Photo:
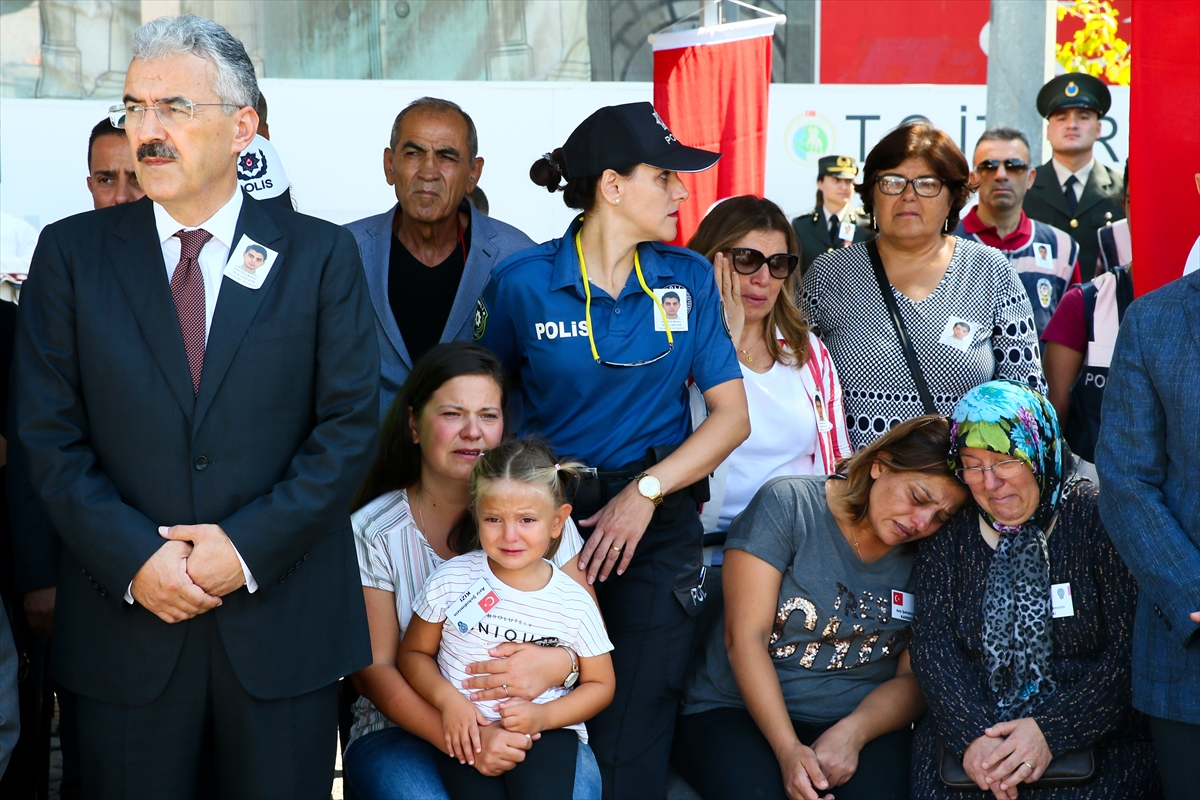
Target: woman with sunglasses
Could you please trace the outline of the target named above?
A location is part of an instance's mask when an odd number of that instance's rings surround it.
[[[712,261],[743,376],[751,422],[751,435],[719,467],[710,481],[711,499],[704,507],[705,543],[718,547],[732,521],[767,480],[784,475],[833,474],[838,462],[851,454],[846,431],[840,384],[828,351],[806,324],[797,306],[795,272],[800,255],[797,237],[780,208],[770,200],[748,195],[727,199],[710,211],[687,246]],[[712,553],[711,564],[721,564],[720,552]]]
[[[803,310],[830,351],[842,382],[850,442],[856,449],[865,446],[900,421],[931,412],[947,414],[970,388],[995,378],[1010,378],[1045,392],[1037,338],[1030,302],[1016,272],[1001,253],[980,243],[951,236],[971,190],[967,160],[947,134],[925,123],[902,125],[882,138],[866,158],[860,194],[879,234],[875,240],[820,255],[804,278]],[[966,324],[968,335],[954,337],[955,327]]]
[[[496,267],[477,311],[477,336],[500,357],[522,402],[521,435],[541,435],[562,458],[581,462],[591,469],[575,494],[573,514],[587,540],[578,562],[595,586],[612,643],[617,686],[613,703],[588,724],[591,745],[601,766],[605,797],[664,797],[676,707],[703,602],[702,534],[697,505],[707,494],[707,476],[749,433],[745,394],[733,346],[724,327],[711,266],[696,253],[661,243],[676,237],[679,205],[690,196],[676,173],[707,170],[720,155],[681,145],[648,102],[602,108],[577,127],[563,147],[534,162],[530,178],[551,191],[563,191],[567,206],[581,211],[562,237],[514,255]],[[709,410],[708,418],[692,432],[687,400],[689,375],[701,391]],[[670,320],[662,299],[680,301]]]
[[[1144,800],[1162,797],[1147,720],[1133,709],[1131,661],[1137,586],[1099,518],[1097,486],[1074,476],[1052,404],[1039,393],[1012,381],[993,381],[969,390],[952,411],[949,462],[975,500],[947,523],[944,531],[923,545],[914,564],[918,610],[913,626],[912,669],[928,700],[929,711],[918,725],[913,740],[911,797],[927,800],[952,800],[978,788],[993,800],[1105,800],[1109,798]],[[1053,787],[1038,783],[1056,774],[1074,776],[1078,785]],[[1090,778],[1085,766],[1088,754],[1094,767]]]

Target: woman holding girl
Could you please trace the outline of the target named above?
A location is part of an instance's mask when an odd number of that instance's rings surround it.
[[[706,800],[760,798],[804,800],[907,799],[911,724],[926,706],[910,667],[907,648],[914,606],[913,543],[934,534],[968,498],[945,464],[950,432],[944,418],[927,416],[903,422],[843,463],[835,476],[782,477],[767,482],[733,524],[726,543],[724,571],[725,624],[715,628],[686,688],[675,744],[675,763]]]
[[[373,664],[351,676],[361,696],[353,707],[353,721],[344,756],[347,796],[361,800],[390,799],[448,800],[437,769],[437,760],[447,758],[441,713],[410,686],[396,666],[397,649],[428,576],[445,561],[475,548],[463,538],[462,520],[469,504],[469,477],[480,455],[499,444],[504,434],[505,378],[493,354],[476,345],[458,342],[437,346],[419,360],[385,418],[381,433],[379,454],[353,504],[352,520],[372,642]],[[473,699],[534,698],[571,680],[579,656],[567,648],[514,643],[493,648],[490,660],[468,666]],[[480,727],[480,749],[473,767],[483,775],[500,775],[522,761],[537,740],[495,724]],[[599,798],[599,773],[589,747],[579,745],[573,797]],[[562,533],[562,542],[552,561],[583,585],[583,575],[574,564],[583,541],[569,522]]]
[[[534,440],[514,440],[490,450],[478,460],[471,479],[470,541],[477,549],[446,562],[428,578],[414,608],[414,615],[401,643],[398,662],[404,676],[420,695],[440,709],[447,748],[458,760],[439,759],[439,771],[452,800],[471,800],[569,797],[572,793],[579,742],[587,742],[585,722],[612,701],[614,682],[609,641],[593,597],[545,558],[556,554],[571,507],[566,501],[569,485],[580,477],[575,464],[559,464],[547,446]],[[577,682],[550,688],[535,699],[471,700],[471,691],[462,687],[467,663],[487,659],[491,648],[509,641],[564,642],[579,655]],[[508,731],[542,737],[522,762],[500,776],[488,777],[473,769],[475,755],[480,749],[480,726],[499,723]]]

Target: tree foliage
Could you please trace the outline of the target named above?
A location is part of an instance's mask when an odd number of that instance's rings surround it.
[[[1084,72],[1097,77],[1103,76],[1111,83],[1128,87],[1130,80],[1131,49],[1130,44],[1117,36],[1119,12],[1106,0],[1073,0],[1072,4],[1058,4],[1057,13],[1059,22],[1069,16],[1083,20],[1083,27],[1074,33],[1072,41],[1055,46],[1056,60],[1069,72]]]

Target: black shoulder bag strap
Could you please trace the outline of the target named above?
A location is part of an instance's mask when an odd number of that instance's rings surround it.
[[[919,395],[926,414],[938,414],[931,393],[925,379],[904,322],[899,312],[890,282],[886,275],[876,241],[871,239],[866,245],[881,295],[890,315],[894,330],[900,343],[908,368]]]

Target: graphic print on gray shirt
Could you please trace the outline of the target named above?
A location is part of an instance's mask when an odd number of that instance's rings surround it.
[[[909,622],[892,617],[893,591],[913,592],[915,547],[900,545],[872,564],[863,564],[842,534],[827,505],[824,476],[780,477],[765,484],[731,527],[725,548],[742,550],[761,559],[782,573],[776,616],[768,649],[775,666],[790,717],[810,723],[829,723],[846,717],[873,688],[896,675],[896,657],[907,645],[910,634]],[[744,707],[725,649],[723,619],[715,625],[686,685],[682,713],[691,714],[723,707]]]

